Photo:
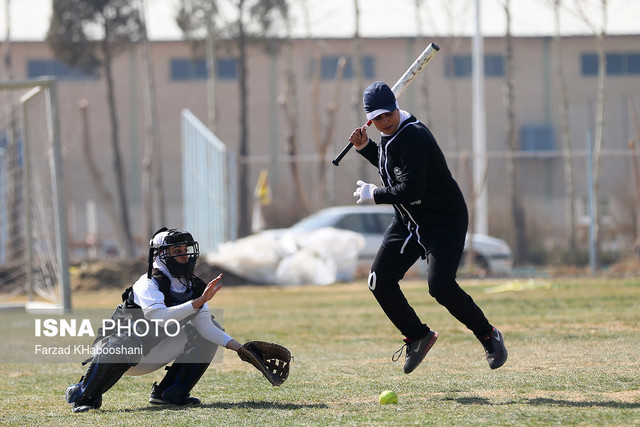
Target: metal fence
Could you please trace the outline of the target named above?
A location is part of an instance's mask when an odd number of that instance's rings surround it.
[[[231,150],[187,109],[181,113],[183,158],[182,170],[183,178],[183,212],[185,228],[196,236],[202,253],[214,252],[221,243],[237,239],[237,186],[235,178],[237,172],[235,153]]]

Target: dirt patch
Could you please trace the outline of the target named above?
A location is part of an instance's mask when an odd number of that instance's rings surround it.
[[[71,286],[73,290],[87,291],[105,289],[125,289],[133,284],[143,274],[147,271],[147,259],[142,257],[132,260],[115,260],[106,262],[88,261],[70,267]],[[222,272],[224,276],[223,282],[225,286],[260,285],[240,276],[224,270],[214,265],[206,263],[201,257],[194,272],[206,282],[212,279]],[[636,256],[631,256],[602,270],[601,275],[615,277],[640,277],[640,260]],[[583,276],[588,274],[588,267],[564,266],[549,266],[547,271],[551,277],[566,276]],[[356,277],[366,277],[363,272]],[[468,277],[462,271],[460,277]]]
[[[132,260],[115,260],[107,262],[101,261],[88,261],[75,265],[70,268],[70,281],[72,290],[83,291],[105,289],[125,289],[133,284],[147,269],[147,261],[141,258]]]
[[[608,273],[612,275],[626,277],[636,277],[640,275],[640,259],[637,255],[632,255],[611,266],[609,269]]]
[[[94,261],[87,261],[70,267],[70,281],[72,290],[83,291],[91,291],[103,289],[125,289],[135,283],[141,275],[146,273],[148,267],[146,259],[140,258],[132,260]],[[224,276],[223,283],[227,286],[234,286],[252,284],[247,280],[231,273],[226,272],[215,266],[199,260],[194,273],[207,282],[222,272]]]

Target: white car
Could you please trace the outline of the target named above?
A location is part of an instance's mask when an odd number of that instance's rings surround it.
[[[268,233],[282,233],[289,232],[300,233],[313,231],[325,227],[349,230],[359,233],[365,238],[365,245],[359,255],[359,259],[370,262],[375,256],[378,250],[385,232],[394,217],[394,208],[389,205],[369,205],[361,206],[355,205],[353,206],[342,206],[323,209],[299,221],[288,229],[270,230],[264,231]],[[482,234],[473,234],[472,239],[476,265],[481,274],[498,275],[506,275],[510,273],[513,261],[513,256],[509,246],[504,240]],[[461,262],[461,267],[468,261],[469,235],[467,235],[465,246],[465,253]]]

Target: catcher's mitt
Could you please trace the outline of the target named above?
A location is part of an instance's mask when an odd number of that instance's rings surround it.
[[[253,365],[258,369],[273,386],[280,386],[287,378],[289,374],[289,368],[292,357],[290,351],[283,346],[275,343],[260,341],[249,341],[242,346],[237,352],[240,359]]]

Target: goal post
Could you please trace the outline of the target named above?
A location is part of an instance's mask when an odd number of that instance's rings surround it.
[[[29,80],[0,81],[0,92],[4,105],[0,115],[0,180],[3,189],[0,194],[0,274],[3,283],[0,294],[6,295],[26,294],[31,302],[36,295],[57,305],[65,311],[71,310],[67,218],[64,190],[56,79],[48,78]]]

